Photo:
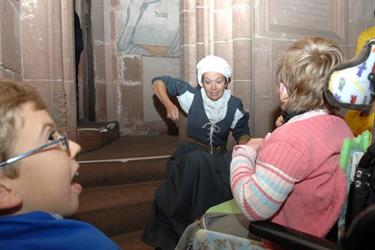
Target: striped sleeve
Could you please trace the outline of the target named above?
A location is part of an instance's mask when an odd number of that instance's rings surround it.
[[[279,209],[286,199],[298,180],[295,178],[287,174],[282,170],[273,164],[267,163],[258,159],[256,151],[247,145],[236,145],[233,151],[231,166],[231,188],[235,199],[241,210],[251,221],[264,220],[271,218]],[[289,162],[293,165],[295,163]]]

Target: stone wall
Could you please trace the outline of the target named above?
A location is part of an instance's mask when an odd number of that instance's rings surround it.
[[[119,120],[122,134],[151,134],[164,133],[170,125],[163,118],[163,109],[153,96],[150,81],[153,76],[167,74],[184,78],[195,85],[195,64],[204,55],[213,53],[224,56],[233,65],[234,73],[232,92],[243,99],[244,105],[251,115],[250,125],[254,136],[262,136],[273,128],[274,116],[278,104],[275,77],[275,63],[279,55],[298,38],[305,35],[317,35],[331,38],[339,43],[347,58],[353,57],[357,35],[364,29],[374,24],[375,0],[216,0],[212,1],[194,0],[164,0],[151,4],[147,1],[147,8],[140,8],[143,1],[117,0],[108,1],[94,0],[91,4],[91,14],[96,100],[96,116],[98,121]],[[6,78],[27,82],[37,87],[48,104],[48,108],[59,127],[68,131],[69,135],[74,137],[77,125],[76,114],[76,97],[74,80],[73,1],[15,0],[0,1],[1,32],[0,37],[0,76]],[[188,47],[198,47],[196,54],[190,55]],[[82,25],[86,24],[81,16]]]
[[[117,0],[115,1],[93,1],[93,17],[95,57],[96,109],[98,120],[119,120],[122,134],[152,134],[166,131],[167,123],[163,118],[163,108],[153,96],[150,81],[153,76],[164,74],[179,76],[195,86],[195,65],[200,58],[213,53],[224,57],[232,64],[234,75],[231,91],[242,99],[245,107],[251,114],[250,124],[253,136],[262,136],[272,129],[278,106],[277,87],[275,80],[275,63],[282,52],[298,38],[307,35],[312,35],[328,37],[339,43],[347,58],[353,57],[357,37],[360,31],[374,24],[374,0],[298,0],[216,0],[212,1],[192,0],[180,0],[179,19],[181,42],[178,53],[173,54],[173,46],[167,46],[153,37],[152,31],[146,28],[147,20],[155,20],[166,17],[175,18],[177,9],[167,6],[147,5],[153,11],[140,11],[141,0],[132,2],[128,0]],[[139,21],[141,28],[135,29],[137,19],[140,15],[146,21]],[[160,1],[160,3],[172,3],[175,1]],[[162,34],[160,26],[155,27]],[[131,31],[139,32],[131,36]],[[145,39],[155,42],[146,43]],[[126,21],[131,19],[135,22]]]
[[[156,2],[144,1],[118,0],[114,1],[92,1],[91,11],[93,39],[96,97],[96,117],[98,121],[118,120],[120,124],[121,134],[159,134],[167,131],[168,126],[160,114],[163,110],[160,103],[155,100],[151,86],[151,78],[157,75],[167,74],[179,77],[179,45],[178,33],[179,23],[178,19],[179,11],[179,0],[172,0]]]
[[[14,0],[5,0],[0,2],[0,21],[1,27],[0,38],[0,76],[6,78],[29,83],[37,88],[46,102],[51,115],[58,127],[63,130],[67,131],[70,137],[74,139],[76,131],[76,108],[74,81],[73,22],[73,8],[72,1]]]

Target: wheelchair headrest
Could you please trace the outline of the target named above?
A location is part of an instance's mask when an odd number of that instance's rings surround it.
[[[329,74],[328,83],[324,90],[324,94],[328,102],[335,107],[342,108],[360,110],[366,110],[370,109],[374,98],[375,74],[375,38],[367,43],[359,54],[350,60],[336,65]]]

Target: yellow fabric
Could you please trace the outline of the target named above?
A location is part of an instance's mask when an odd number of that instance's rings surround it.
[[[351,129],[354,135],[357,136],[359,135],[366,130],[369,130],[373,135],[373,131],[374,121],[375,115],[373,114],[368,115],[364,115],[362,111],[357,111],[351,110],[346,112],[344,119]],[[375,26],[373,26],[361,32],[357,40],[356,53],[356,55],[360,52],[368,40],[375,38]]]
[[[373,134],[373,130],[375,114],[373,113],[366,115],[363,112],[351,110],[347,111],[344,118],[346,122],[351,129],[355,137],[359,135],[363,132],[367,130],[370,131],[371,135]]]
[[[357,40],[356,55],[359,53],[364,46],[368,40],[375,38],[375,26],[373,26],[361,32]]]

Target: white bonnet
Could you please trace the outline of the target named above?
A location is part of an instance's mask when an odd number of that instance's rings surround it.
[[[197,76],[199,85],[202,86],[202,77],[204,73],[209,72],[214,72],[221,73],[228,80],[231,76],[232,71],[231,67],[227,62],[227,61],[220,57],[212,55],[209,55],[200,60],[197,65]]]

